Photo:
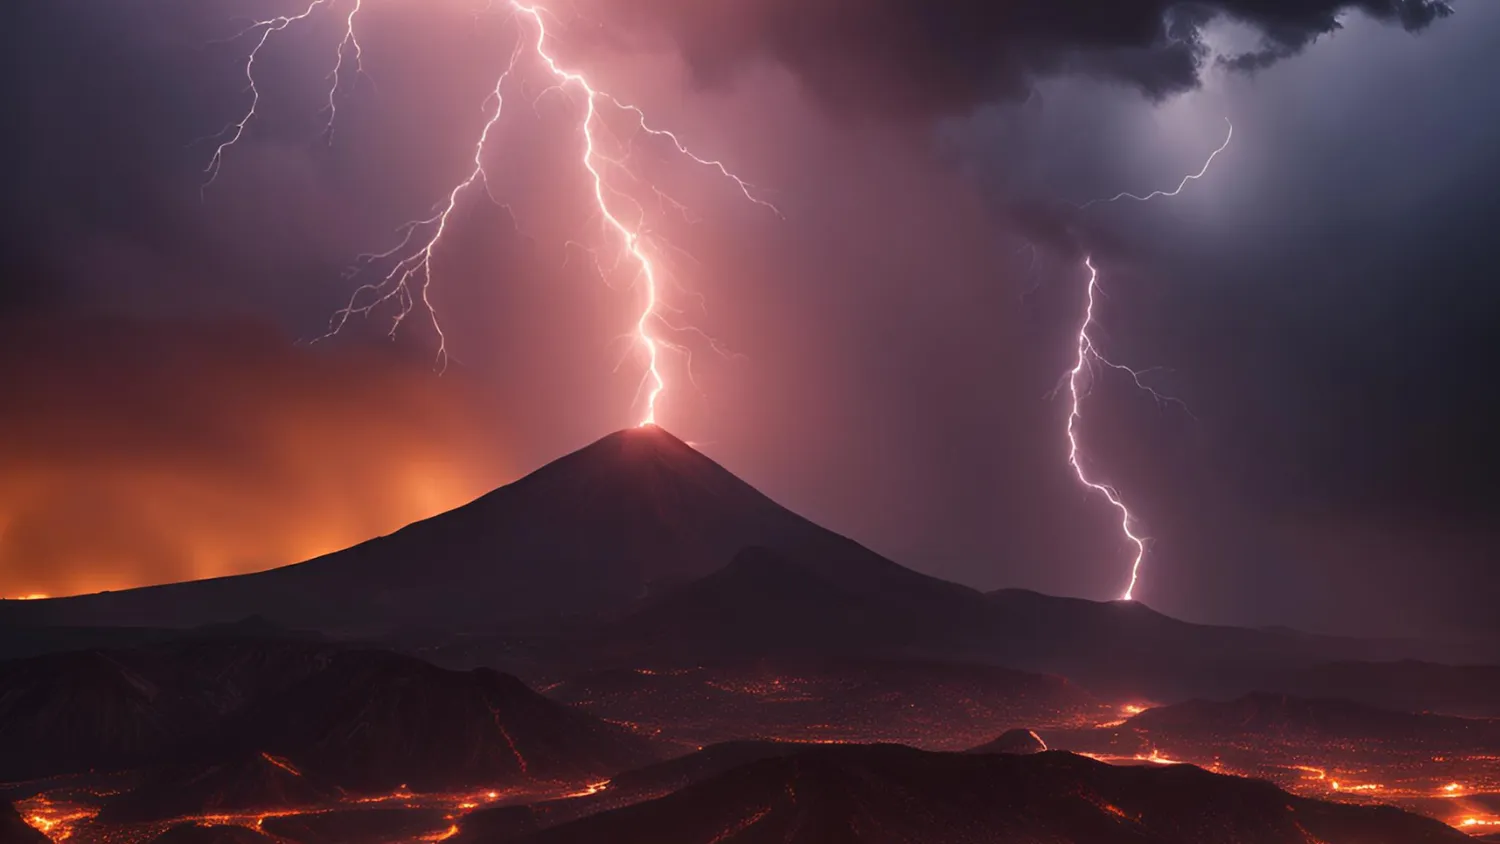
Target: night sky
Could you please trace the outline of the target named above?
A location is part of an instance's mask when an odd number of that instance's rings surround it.
[[[694,354],[669,356],[660,422],[784,504],[911,567],[986,589],[1013,586],[1107,600],[1124,590],[1130,556],[1107,504],[1081,490],[1067,466],[1059,378],[1071,365],[1088,254],[1101,271],[1100,350],[1189,407],[1161,406],[1115,373],[1096,380],[1082,429],[1090,471],[1119,488],[1152,541],[1137,596],[1157,609],[1189,619],[1384,634],[1497,633],[1497,448],[1488,385],[1500,291],[1489,255],[1499,208],[1500,93],[1493,83],[1500,3],[1420,0],[1017,0],[736,0],[577,0],[555,7],[562,57],[756,185],[784,216],[744,200],[733,185],[644,138],[631,164],[692,210],[649,209],[652,234],[672,241],[671,336]],[[458,504],[639,418],[640,360],[628,342],[639,298],[609,261],[578,162],[577,101],[551,92],[536,68],[519,73],[487,158],[491,191],[466,194],[436,265],[432,294],[452,359],[439,377],[432,324],[415,313],[390,340],[388,311],[312,345],[361,279],[344,276],[360,254],[385,249],[468,171],[487,96],[517,43],[518,23],[468,0],[367,1],[360,31],[366,74],[343,90],[331,145],[321,135],[340,17],[326,14],[272,39],[258,67],[263,105],[214,185],[200,192],[215,133],[248,105],[242,65],[254,38],[226,42],[255,15],[300,11],[306,3],[259,0],[17,0],[0,35],[5,228],[0,244],[0,595],[59,594],[262,568],[331,550]],[[1172,188],[1222,142],[1228,117],[1236,136],[1208,175],[1171,200],[1073,208],[1095,197]]]

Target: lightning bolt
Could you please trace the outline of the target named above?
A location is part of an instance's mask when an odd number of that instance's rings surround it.
[[[1089,257],[1084,262],[1090,274],[1086,289],[1086,303],[1083,321],[1077,334],[1077,352],[1075,364],[1068,374],[1067,382],[1071,403],[1066,429],[1069,446],[1068,460],[1078,479],[1084,486],[1103,495],[1119,513],[1122,532],[1135,549],[1129,584],[1122,597],[1126,601],[1132,600],[1146,550],[1145,538],[1132,531],[1133,517],[1117,491],[1111,486],[1091,479],[1082,464],[1078,428],[1082,420],[1082,402],[1086,392],[1080,382],[1093,363],[1106,361],[1099,354],[1090,333],[1095,324],[1096,297],[1099,291],[1097,270]]]
[[[251,99],[245,112],[214,137],[223,139],[217,147],[204,171],[206,175],[205,188],[214,182],[222,168],[226,153],[242,139],[248,126],[256,115],[261,101],[261,95],[255,75],[255,66],[271,35],[310,18],[319,8],[328,4],[332,0],[312,0],[302,13],[288,16],[278,16],[254,22],[231,39],[236,40],[252,33],[259,32],[259,37],[248,55],[245,66],[245,74]]]
[[[337,120],[337,94],[340,89],[346,55],[352,53],[356,77],[363,72],[363,48],[357,37],[355,25],[356,18],[363,9],[363,0],[354,0],[345,22],[344,36],[337,49],[337,60],[330,76],[331,83],[329,94],[327,110],[329,117],[324,133],[329,143],[332,144],[334,128]]]
[[[1078,428],[1082,421],[1082,407],[1089,388],[1083,383],[1086,374],[1092,375],[1097,365],[1128,374],[1136,387],[1148,393],[1160,404],[1175,404],[1187,410],[1186,405],[1176,398],[1163,395],[1143,382],[1145,372],[1111,361],[1100,352],[1092,333],[1097,323],[1095,311],[1098,297],[1101,293],[1098,271],[1089,255],[1083,263],[1088,272],[1083,318],[1075,338],[1076,354],[1074,365],[1066,374],[1066,384],[1071,402],[1066,427],[1068,446],[1068,462],[1082,486],[1103,496],[1119,515],[1121,532],[1134,550],[1128,584],[1120,599],[1133,601],[1147,549],[1145,538],[1134,531],[1136,521],[1120,493],[1112,486],[1093,479],[1083,465]],[[1142,202],[1178,196],[1188,184],[1204,177],[1217,157],[1228,148],[1233,137],[1233,124],[1226,118],[1229,129],[1225,141],[1210,154],[1200,170],[1186,177],[1172,191],[1156,191],[1144,196],[1122,193],[1106,199],[1094,200],[1078,207],[1082,209],[1126,199]]]
[[[665,312],[672,309],[664,300],[664,252],[673,247],[647,230],[645,207],[611,178],[617,174],[650,190],[660,201],[686,214],[687,208],[630,170],[626,161],[603,151],[603,139],[610,134],[604,111],[628,116],[638,133],[666,141],[681,156],[729,181],[745,199],[783,217],[778,207],[757,195],[754,187],[720,160],[697,155],[673,132],[653,126],[644,110],[596,87],[583,72],[564,67],[551,47],[554,39],[547,22],[550,15],[543,7],[518,0],[505,0],[511,18],[524,23],[526,28],[483,106],[488,116],[475,143],[470,172],[448,190],[427,217],[410,221],[399,229],[400,239],[388,250],[361,255],[351,277],[372,266],[387,267],[382,276],[356,287],[345,306],[334,313],[323,340],[338,334],[354,316],[366,316],[390,302],[396,309],[389,331],[391,336],[419,305],[427,314],[438,341],[437,359],[441,368],[448,364],[447,339],[429,296],[434,279],[433,263],[466,193],[479,186],[494,200],[486,167],[491,138],[503,115],[507,85],[527,53],[552,79],[542,94],[573,91],[584,104],[577,126],[584,147],[578,164],[588,176],[593,207],[607,235],[621,247],[621,259],[633,265],[642,300],[630,337],[645,358],[640,426],[656,424],[659,402],[669,383],[661,362],[664,350],[688,351],[662,335],[660,329],[706,335],[696,329],[673,324]],[[365,0],[312,0],[302,13],[255,21],[235,37],[259,33],[244,65],[251,101],[243,114],[215,137],[220,141],[206,169],[205,189],[217,178],[228,152],[242,140],[262,101],[255,74],[256,63],[272,34],[307,20],[321,9],[348,5],[331,75],[324,136],[332,142],[346,66],[352,64],[356,76],[362,72],[364,52],[355,28]],[[623,201],[632,207],[629,215],[616,206]],[[722,352],[721,347],[710,337],[710,346]]]
[[[1222,144],[1211,153],[1200,170],[1183,178],[1176,188],[1169,191],[1157,190],[1143,196],[1127,192],[1122,192],[1111,197],[1091,200],[1077,207],[1082,210],[1101,204],[1112,203],[1127,199],[1139,202],[1144,202],[1159,198],[1169,198],[1178,196],[1192,182],[1202,179],[1208,172],[1217,156],[1226,150],[1232,142],[1234,131],[1233,123],[1226,117],[1228,129],[1226,137]]]

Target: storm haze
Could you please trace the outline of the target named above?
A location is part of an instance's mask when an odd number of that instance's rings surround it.
[[[750,3],[723,19],[668,0],[625,6],[594,0],[559,49],[707,156],[727,162],[781,211],[780,218],[650,138],[635,144],[632,162],[693,210],[653,216],[654,230],[674,242],[670,337],[693,355],[669,354],[661,423],[785,505],[915,569],[984,589],[1013,586],[1101,600],[1120,595],[1130,559],[1112,511],[1069,473],[1058,379],[1072,364],[1086,253],[1101,270],[1103,351],[1189,407],[1161,406],[1118,379],[1098,380],[1082,428],[1090,467],[1126,495],[1151,541],[1138,597],[1184,619],[1396,634],[1493,632],[1495,450],[1483,410],[1487,333],[1499,303],[1487,255],[1500,120],[1488,74],[1500,10],[1480,0],[1445,5],[1417,0],[1215,0],[1178,13],[1163,31],[1160,2],[1017,5],[1013,19],[988,20],[980,3],[949,3],[947,25],[926,4]],[[342,94],[332,144],[320,136],[337,24],[325,19],[270,40],[260,70],[265,105],[211,188],[199,193],[213,135],[244,108],[242,11],[231,2],[116,5],[26,0],[4,33],[1,93],[32,129],[0,141],[13,173],[0,249],[6,388],[0,415],[0,595],[77,592],[264,568],[327,552],[456,505],[639,418],[641,361],[630,342],[638,294],[579,245],[598,242],[569,104],[535,76],[518,82],[491,154],[489,192],[465,196],[430,291],[451,358],[440,376],[434,328],[418,310],[388,339],[389,310],[311,347],[358,282],[342,271],[399,240],[398,225],[425,213],[468,168],[486,97],[515,46],[516,21],[448,3],[432,14],[372,3],[361,29],[366,74]],[[1072,208],[1093,198],[1172,187],[1222,141],[1227,116],[1236,136],[1211,173],[1171,202]]]

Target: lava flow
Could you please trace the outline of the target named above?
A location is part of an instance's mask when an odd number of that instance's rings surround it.
[[[437,360],[442,367],[448,362],[447,340],[430,297],[434,255],[443,242],[463,195],[476,186],[490,190],[486,159],[493,131],[502,117],[507,85],[524,57],[532,61],[552,79],[545,92],[571,92],[581,98],[583,112],[576,123],[583,147],[578,166],[589,176],[593,206],[609,238],[620,246],[622,259],[633,265],[643,301],[632,328],[633,343],[645,356],[641,425],[655,424],[659,399],[669,385],[660,361],[663,349],[684,350],[661,333],[660,327],[675,328],[664,317],[662,270],[658,257],[663,244],[646,230],[645,209],[616,179],[643,186],[664,199],[664,193],[630,170],[624,160],[601,149],[609,130],[603,117],[606,110],[627,116],[636,131],[668,141],[677,152],[695,164],[712,169],[731,182],[746,199],[781,215],[773,205],[755,195],[750,184],[719,161],[696,156],[674,133],[649,125],[645,112],[597,87],[583,72],[565,67],[552,49],[551,13],[541,6],[508,0],[509,17],[522,25],[517,44],[485,103],[489,115],[475,143],[472,169],[444,195],[431,216],[406,223],[401,240],[390,250],[363,255],[360,264],[389,266],[384,275],[357,288],[346,305],[335,313],[325,337],[339,333],[353,316],[368,316],[383,305],[393,305],[392,334],[420,303],[438,339]],[[219,134],[219,143],[206,170],[208,186],[218,177],[227,154],[242,140],[260,105],[261,93],[256,81],[256,63],[272,34],[342,6],[349,10],[340,22],[343,32],[330,78],[325,135],[331,140],[347,64],[352,65],[355,77],[362,71],[364,51],[355,28],[365,0],[312,0],[301,13],[258,20],[239,34],[258,36],[244,66],[251,99],[246,111]]]

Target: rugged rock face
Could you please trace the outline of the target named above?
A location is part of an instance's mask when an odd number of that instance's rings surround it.
[[[1345,700],[1304,698],[1282,694],[1255,693],[1230,701],[1193,701],[1150,709],[1131,718],[1126,726],[1160,736],[1188,739],[1207,739],[1232,736],[1261,736],[1273,739],[1314,739],[1324,741],[1368,741],[1400,745],[1420,745],[1427,748],[1463,750],[1467,752],[1500,751],[1500,720],[1462,718],[1432,714],[1389,711]]]
[[[139,771],[139,785],[105,804],[101,821],[136,821],[325,804],[341,795],[390,793],[402,786],[417,792],[592,782],[662,758],[659,744],[535,693],[515,678],[491,670],[451,671],[393,652],[312,644],[227,639],[129,651],[102,651],[44,657],[0,665],[0,781],[20,781],[57,775]]]
[[[1390,809],[1333,804],[1294,797],[1264,782],[1215,775],[1189,766],[1114,767],[1069,754],[933,754],[897,746],[830,746],[749,763],[657,800],[589,817],[516,839],[527,844],[688,844],[719,839],[751,844],[974,844],[1001,841],[1073,841],[1094,844],[1212,844],[1321,841],[1330,844],[1462,844],[1468,837],[1438,822]]]

